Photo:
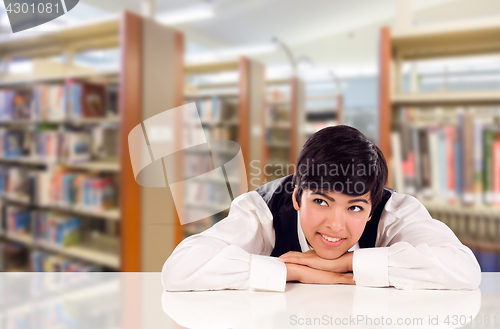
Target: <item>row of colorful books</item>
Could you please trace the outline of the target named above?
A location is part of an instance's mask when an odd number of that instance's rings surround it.
[[[100,176],[96,174],[76,172],[71,170],[57,169],[57,170],[45,172],[34,172],[30,175],[29,182],[29,195],[30,199],[34,204],[41,205],[56,205],[64,207],[74,207],[94,211],[101,211],[116,207],[117,190],[114,178],[110,176]]]
[[[105,210],[116,207],[116,198],[117,194],[115,181],[112,177],[61,169],[50,171],[30,170],[17,167],[0,167],[0,194],[8,196],[12,196],[20,198],[25,198],[34,205],[41,206],[50,206],[75,207],[82,210],[97,211]]]
[[[89,161],[92,157],[92,137],[89,132],[81,131],[60,131],[48,129],[46,130],[40,130],[34,133],[18,130],[8,130],[0,127],[0,157],[11,158],[11,159],[23,156],[28,156],[42,158],[47,161],[61,161],[69,163],[76,163]]]
[[[0,216],[0,218],[2,225],[2,230],[11,233],[18,235],[22,235],[29,234],[31,229],[31,211],[25,208],[16,206],[6,206],[5,209],[1,209],[2,213]]]
[[[44,84],[38,85],[30,89],[16,90],[4,89],[0,90],[0,120],[14,120],[23,119],[46,120],[57,120],[76,119],[106,116],[107,110],[107,100],[110,107],[117,107],[116,88],[107,88],[103,85],[69,79],[63,84]],[[115,109],[110,109],[109,113],[117,110]]]
[[[398,130],[392,132],[391,139],[394,176],[394,186],[397,192],[411,194],[426,199],[431,199],[450,203],[459,202],[466,204],[500,205],[500,125],[498,120],[500,116],[497,107],[467,109],[455,108],[443,110],[437,112],[424,108],[401,108],[401,119],[398,124]]]
[[[221,101],[218,97],[214,96],[207,99],[201,99],[196,102],[198,113],[202,121],[219,121],[227,118],[227,114],[225,112],[225,103]]]
[[[39,157],[54,161],[63,161],[69,163],[76,163],[89,161],[92,157],[92,139],[91,134],[87,132],[71,131],[62,132],[52,131],[46,131],[38,132],[35,137],[34,149],[32,153],[36,156]]]
[[[61,247],[66,247],[80,243],[81,239],[81,231],[82,223],[80,218],[61,214],[49,211],[31,211],[31,218],[33,222],[33,236],[36,241],[38,241]]]
[[[80,243],[81,233],[81,219],[76,217],[61,214],[49,211],[41,211],[33,210],[25,207],[10,205],[6,205],[2,211],[0,217],[2,228],[7,233],[19,236],[22,235],[31,235],[35,241],[61,247],[66,247]]]
[[[30,270],[33,272],[99,272],[103,270],[102,266],[91,264],[81,261],[73,259],[60,255],[54,254],[40,250],[36,250],[31,253],[30,258]]]

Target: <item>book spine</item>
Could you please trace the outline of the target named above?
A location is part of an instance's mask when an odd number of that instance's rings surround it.
[[[492,184],[493,180],[493,155],[492,157],[494,134],[494,130],[490,127],[485,129],[483,133],[483,138],[484,142],[483,147],[484,156],[483,161],[484,161],[483,168],[484,172],[483,173],[484,199],[484,203],[487,205],[491,205],[494,201]]]
[[[473,123],[473,119],[471,113],[465,113],[463,119],[463,134],[462,138],[463,152],[462,156],[463,162],[463,191],[462,198],[464,204],[469,204],[474,203],[475,199],[474,192],[474,167],[473,130],[474,130]]]
[[[481,204],[484,198],[483,193],[484,190],[482,177],[484,168],[483,167],[483,130],[483,122],[480,118],[479,119],[474,120],[474,124],[474,180],[475,204]]]
[[[456,199],[455,188],[455,152],[454,139],[455,139],[454,135],[455,131],[453,126],[447,126],[445,131],[446,135],[446,155],[447,177],[447,184],[448,198],[448,202],[454,203]]]
[[[436,199],[440,198],[440,179],[439,160],[437,156],[438,152],[438,140],[437,131],[436,127],[428,127],[428,138],[429,150],[430,164],[431,182],[432,194],[432,198]]]

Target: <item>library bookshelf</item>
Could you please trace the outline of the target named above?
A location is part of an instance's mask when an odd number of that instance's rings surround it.
[[[238,195],[254,189],[262,184],[259,172],[262,165],[262,152],[264,140],[263,133],[263,117],[265,97],[264,91],[265,85],[264,81],[265,69],[263,65],[246,57],[241,57],[235,60],[186,65],[185,70],[186,81],[185,104],[195,102],[200,116],[204,134],[209,143],[212,156],[224,157],[234,155],[234,150],[227,148],[216,148],[210,144],[210,140],[227,140],[236,142],[240,145],[246,170],[246,176],[240,171],[241,177],[234,178],[228,177],[231,181],[248,182],[248,191],[243,184],[239,185]],[[186,216],[204,210],[209,212],[214,208],[220,209],[220,202],[215,194],[211,192],[210,181],[201,181],[186,195],[184,206]],[[201,220],[189,223],[175,231],[177,244],[187,236],[198,233],[208,228],[227,215],[228,209]],[[236,80],[228,82],[204,82],[203,78],[227,73],[235,75]],[[188,168],[205,161],[197,154],[188,154],[183,160],[181,167]],[[197,167],[193,169],[201,175],[210,169]]]
[[[268,182],[281,177],[294,173],[294,169],[299,151],[306,139],[305,119],[305,84],[303,80],[297,77],[292,77],[288,79],[270,80],[267,81],[266,121],[266,142],[263,151],[263,159],[267,167],[265,174],[265,181]]]
[[[500,24],[493,20],[484,19],[479,22],[451,23],[432,26],[423,26],[393,31],[388,28],[382,28],[380,37],[379,145],[390,165],[390,180],[388,185],[416,197],[421,201],[433,217],[446,223],[462,241],[474,251],[484,271],[500,271],[500,238],[498,192],[499,162],[493,158],[499,155],[494,146],[499,137],[496,133],[498,125],[498,108],[500,104],[500,89],[452,90],[446,87],[435,91],[423,91],[419,83],[419,74],[414,64],[422,60],[452,58],[500,53],[498,39]],[[409,86],[404,86],[403,66],[406,62],[411,65],[410,73],[406,76]]]
[[[307,83],[306,82],[307,87],[305,123],[305,138],[306,140],[316,132],[319,130],[329,126],[333,126],[342,124],[343,102],[343,97],[339,90],[341,90],[340,83],[336,82],[336,92],[327,92],[323,91],[319,93],[312,91],[317,82],[312,81]],[[322,81],[317,81],[320,83],[325,83]]]
[[[141,187],[135,182],[128,150],[128,134],[132,128],[151,116],[181,104],[183,89],[177,87],[182,80],[183,36],[178,32],[132,13],[124,11],[122,14],[34,36],[13,38],[0,42],[0,59],[3,69],[0,75],[0,91],[18,96],[29,94],[29,115],[12,115],[0,118],[0,130],[8,134],[12,131],[26,134],[27,147],[21,151],[2,148],[0,166],[11,186],[15,180],[12,175],[34,177],[34,188],[28,189],[28,194],[3,188],[0,193],[2,208],[1,246],[16,242],[15,250],[27,249],[26,265],[6,266],[5,250],[2,246],[2,260],[3,270],[25,270],[48,271],[80,269],[122,271],[157,271],[173,249],[176,218],[169,215],[159,219],[157,213],[170,214],[172,205],[168,191]],[[77,62],[80,55],[95,51],[109,51],[117,51],[116,67],[103,69]],[[73,158],[61,155],[66,146],[72,153],[72,133],[86,135],[89,130],[90,136],[81,137],[80,149],[91,148],[84,158]],[[69,198],[70,193],[92,193],[98,199],[102,193],[108,197],[106,206],[90,207],[83,202],[83,195]],[[32,66],[31,73],[23,75],[9,73],[7,67],[20,59],[29,60]],[[102,105],[102,111],[97,114],[88,112],[91,101]],[[93,185],[76,185],[77,177],[92,179]],[[60,262],[86,266],[67,269]],[[38,260],[40,267],[33,267],[35,254],[42,257]],[[46,232],[41,228],[52,227],[54,231]],[[70,235],[69,244],[63,237]],[[94,193],[88,186],[97,189]],[[68,220],[74,225],[69,228]],[[49,214],[46,218],[39,214]]]

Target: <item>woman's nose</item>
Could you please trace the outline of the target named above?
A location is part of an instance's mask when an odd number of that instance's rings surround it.
[[[345,220],[344,218],[342,209],[338,207],[334,207],[329,213],[326,222],[326,226],[330,228],[334,232],[339,232],[345,229]]]

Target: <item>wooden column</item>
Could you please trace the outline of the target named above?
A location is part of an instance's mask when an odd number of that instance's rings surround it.
[[[184,53],[184,37],[182,33],[176,31],[175,36],[175,55],[174,59],[175,83],[175,108],[184,104],[184,88],[185,80]],[[184,236],[183,229],[176,208],[172,207],[174,222],[174,248],[183,240]],[[183,175],[184,169],[183,157],[179,157],[176,164],[177,166],[176,170],[178,170],[177,175]],[[178,122],[175,128],[182,130],[183,124],[183,118],[176,118]],[[178,143],[183,143],[182,137],[177,140]],[[179,132],[176,132],[175,136],[179,136]]]
[[[240,81],[239,108],[239,128],[240,134],[239,143],[242,149],[247,173],[245,178],[248,182],[248,190],[253,190],[262,184],[262,177],[257,176],[254,168],[258,166],[262,170],[263,162],[263,155],[262,151],[265,147],[265,130],[264,125],[265,115],[265,69],[263,65],[255,61],[242,57],[239,62]],[[255,161],[252,165],[252,161]]]
[[[120,48],[121,52],[119,105],[120,109],[120,163],[121,167],[120,176],[120,199],[121,227],[120,248],[121,272],[136,272],[141,270],[141,198],[140,187],[135,180],[130,159],[128,141],[128,134],[133,128],[142,122],[142,91],[141,87],[142,75],[142,21],[140,17],[129,12],[125,12],[122,17],[120,32]]]
[[[389,26],[381,28],[379,52],[379,133],[379,138],[378,145],[385,157],[389,170],[389,176],[387,185],[391,187],[390,162],[391,160],[390,155],[391,147],[390,143],[391,125],[391,84],[390,80],[392,56],[391,51],[391,39]]]

